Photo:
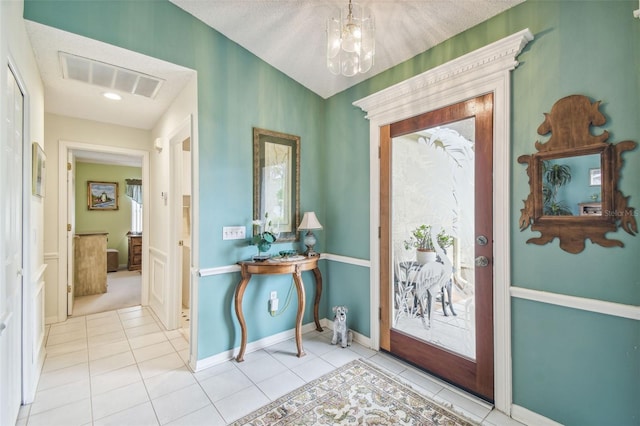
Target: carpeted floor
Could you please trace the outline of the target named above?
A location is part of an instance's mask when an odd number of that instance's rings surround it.
[[[79,316],[108,311],[133,306],[140,305],[141,301],[141,275],[140,271],[119,270],[121,271],[111,272],[107,274],[107,292],[102,294],[75,297],[72,315]]]
[[[457,425],[466,426],[472,423],[414,391],[409,387],[391,378],[377,368],[361,360],[355,360],[331,373],[319,378],[238,420],[232,425],[353,425],[421,425],[430,426],[443,425],[452,426]]]

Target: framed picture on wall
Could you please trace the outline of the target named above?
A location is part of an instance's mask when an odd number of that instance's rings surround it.
[[[88,196],[88,210],[118,210],[118,182],[95,182],[89,181],[87,190]]]
[[[40,145],[36,142],[32,142],[32,194],[43,198],[45,195],[46,157],[44,152]]]
[[[601,184],[601,169],[599,168],[590,168],[589,171],[590,186],[600,186]]]

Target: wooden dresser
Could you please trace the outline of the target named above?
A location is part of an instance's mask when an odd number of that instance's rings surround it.
[[[128,234],[128,261],[127,265],[129,271],[137,270],[141,270],[142,258],[142,234]]]
[[[74,238],[74,296],[82,296],[105,293],[107,290],[107,232],[88,232],[76,234]]]

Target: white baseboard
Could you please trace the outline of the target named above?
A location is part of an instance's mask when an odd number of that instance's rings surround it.
[[[287,330],[247,344],[245,354],[246,355],[273,345],[290,339],[295,337],[295,328]],[[194,371],[196,372],[201,370],[233,359],[239,351],[239,347],[236,347],[231,350],[225,351],[204,359],[198,360],[196,363]],[[302,325],[302,334],[315,330],[315,322]]]
[[[511,417],[515,420],[527,425],[546,426],[562,426],[562,424],[554,421],[537,413],[536,413],[518,405],[512,404],[511,409]]]
[[[247,344],[245,355],[254,352],[295,337],[295,328],[293,328],[261,339]],[[236,347],[231,350],[225,351],[204,359],[197,360],[194,365],[190,363],[191,368],[196,372],[233,359],[239,351],[239,347]],[[368,348],[371,348],[371,339],[354,331],[354,341]],[[320,321],[321,326],[325,329],[333,330],[333,321],[323,317]],[[302,334],[316,330],[315,322],[302,325]]]
[[[45,318],[45,325],[49,325],[61,322],[58,317],[59,316],[50,316]],[[66,315],[66,312],[65,313]]]

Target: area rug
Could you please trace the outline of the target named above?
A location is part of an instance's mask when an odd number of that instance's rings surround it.
[[[269,404],[236,421],[233,425],[356,425],[457,425],[464,426],[473,424],[414,391],[409,387],[395,380],[377,368],[362,360],[355,360],[332,372],[307,384]]]

